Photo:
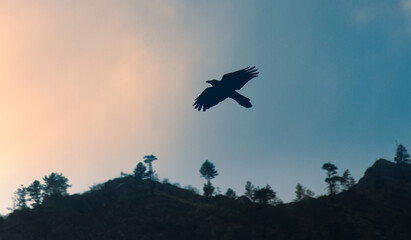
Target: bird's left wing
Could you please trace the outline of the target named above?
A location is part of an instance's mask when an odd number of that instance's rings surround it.
[[[220,102],[224,100],[228,97],[225,92],[221,91],[218,89],[214,87],[208,87],[210,88],[206,88],[195,100],[195,102],[193,105],[198,111],[202,110],[205,111],[210,108],[216,105]]]
[[[253,67],[248,67],[241,70],[226,74],[225,74],[221,80],[221,83],[230,88],[237,90],[241,89],[247,82],[253,78],[258,76],[259,73],[257,68]]]

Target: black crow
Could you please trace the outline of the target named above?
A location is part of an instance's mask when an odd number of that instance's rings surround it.
[[[253,67],[248,67],[241,70],[230,73],[225,74],[221,80],[222,81],[214,80],[205,81],[213,86],[208,88],[207,88],[195,99],[195,103],[193,105],[196,109],[205,111],[210,108],[229,97],[235,100],[241,105],[246,108],[252,107],[250,101],[251,100],[235,91],[242,88],[247,82],[253,78],[258,76],[259,73],[257,68]]]

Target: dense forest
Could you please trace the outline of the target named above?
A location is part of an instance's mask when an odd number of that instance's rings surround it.
[[[239,239],[411,239],[411,229],[408,225],[411,221],[411,160],[406,148],[399,144],[393,162],[379,158],[366,172],[357,184],[346,169],[341,176],[337,174],[337,167],[329,162],[323,164],[328,195],[316,196],[313,192],[300,184],[295,189],[296,196],[293,202],[285,204],[277,196],[275,191],[268,184],[264,187],[254,186],[249,180],[244,186],[244,195],[239,196],[230,188],[223,194],[216,192],[211,180],[219,174],[213,163],[207,160],[200,166],[199,175],[206,180],[202,192],[190,186],[182,188],[165,180],[159,182],[152,164],[158,159],[153,155],[144,156],[144,162],[138,163],[132,174],[123,174],[119,177],[91,187],[89,191],[79,194],[68,195],[67,190],[70,186],[66,177],[62,174],[52,173],[48,176],[43,177],[43,183],[35,179],[28,187],[22,185],[15,193],[13,210],[9,215],[0,217],[0,240],[41,239]]]

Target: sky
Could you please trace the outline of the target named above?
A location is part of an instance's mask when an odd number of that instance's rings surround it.
[[[12,1],[0,0],[0,213],[5,214],[12,203],[13,194],[21,184],[25,186],[53,172],[61,173],[69,179],[69,194],[85,192],[91,186],[120,176],[120,172],[131,173],[145,155],[154,154],[159,159],[152,164],[159,177],[184,186],[191,185],[201,190],[205,180],[200,177],[199,168],[205,160],[213,161],[219,174],[212,182],[223,193],[230,187],[242,196],[247,179],[257,186],[269,184],[284,202],[293,200],[296,183],[300,183],[318,195],[325,194],[325,172],[321,168],[323,163],[330,162],[336,165],[341,173],[348,168],[357,181],[375,160],[381,158],[392,160],[398,143],[411,147],[411,113],[409,105],[411,98],[411,0],[377,1],[358,0],[338,1],[159,1],[111,1],[107,0],[73,1]],[[256,66],[261,73],[238,91],[252,100],[253,108],[246,109],[229,99],[204,112],[196,112],[192,106],[194,100],[208,85],[205,80],[220,79],[226,73],[247,67]]]

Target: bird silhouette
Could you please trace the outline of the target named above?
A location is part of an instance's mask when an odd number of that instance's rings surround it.
[[[205,81],[213,86],[207,88],[195,99],[194,108],[201,112],[201,110],[205,111],[221,102],[227,98],[231,98],[233,99],[242,106],[246,108],[251,108],[252,106],[250,99],[240,94],[236,90],[240,89],[249,81],[253,78],[258,76],[259,73],[257,68],[253,67],[248,67],[241,70],[225,74],[220,81],[216,80]]]

